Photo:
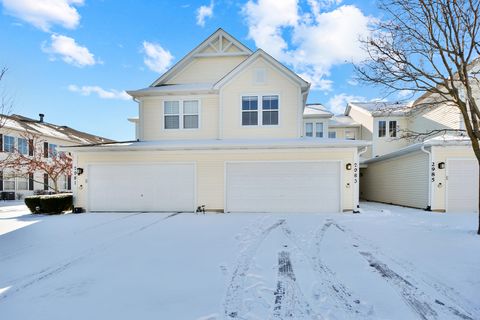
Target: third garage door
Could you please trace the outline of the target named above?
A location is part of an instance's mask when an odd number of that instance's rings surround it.
[[[339,212],[341,208],[340,203],[341,199],[340,192],[340,161],[298,161],[292,162],[275,161],[271,162],[226,162],[226,212]]]

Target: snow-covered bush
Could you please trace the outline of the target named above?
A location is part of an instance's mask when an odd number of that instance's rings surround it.
[[[53,195],[47,195],[29,196],[25,198],[25,203],[29,209],[32,213],[55,214],[59,214],[65,211],[72,210],[73,204],[73,198],[72,194],[57,194]]]

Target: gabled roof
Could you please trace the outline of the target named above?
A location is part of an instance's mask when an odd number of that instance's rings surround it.
[[[180,60],[171,68],[151,84],[151,87],[155,87],[163,84],[173,77],[175,75],[196,57],[207,57],[230,56],[248,56],[252,54],[252,51],[235,38],[219,27],[212,35],[211,35]],[[233,48],[237,48],[236,52],[231,52]]]
[[[12,130],[22,131],[45,137],[50,137],[71,142],[73,143],[86,144],[113,142],[113,140],[90,134],[76,130],[67,126],[57,125],[30,118],[15,114],[11,115],[0,115],[1,122],[3,125],[3,129],[7,131]]]
[[[301,86],[302,92],[306,92],[310,88],[310,84],[284,65],[267,53],[261,49],[257,49],[254,54],[251,55],[216,83],[213,88],[215,89],[219,89],[226,84],[242,71],[249,66],[259,58],[263,58],[275,68],[282,72],[286,76]]]
[[[337,115],[333,117],[332,117],[329,122],[329,127],[335,127],[339,128],[346,127],[360,127],[361,125],[357,122],[353,120],[350,116],[341,115]]]
[[[306,104],[303,114],[304,119],[305,118],[331,118],[333,115],[333,113],[327,110],[323,105],[318,103],[313,103],[315,104]]]
[[[392,102],[374,101],[369,102],[349,102],[347,106],[344,114],[348,116],[350,111],[352,107],[360,109],[370,114],[374,117],[389,116],[407,116],[412,109],[412,102],[405,103],[399,102]]]

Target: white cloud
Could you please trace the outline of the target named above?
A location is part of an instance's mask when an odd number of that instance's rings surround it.
[[[69,91],[79,93],[85,96],[89,96],[92,94],[97,94],[99,98],[106,99],[114,99],[125,100],[129,100],[132,98],[124,91],[119,91],[112,89],[106,90],[98,86],[82,86],[80,87],[76,85],[69,85],[68,88]]]
[[[73,29],[77,27],[80,20],[80,16],[75,6],[82,6],[85,0],[2,0],[6,12],[11,15],[23,20],[44,31],[49,31],[53,25],[59,25],[69,29]]]
[[[101,63],[101,61],[95,59],[93,54],[87,48],[76,43],[74,39],[66,36],[53,34],[51,37],[51,43],[48,47],[43,43],[42,50],[45,52],[51,54],[52,60],[55,60],[58,55],[64,62],[79,67],[89,66],[94,65],[97,63]]]
[[[160,44],[152,43],[145,41],[143,43],[143,52],[145,53],[144,62],[147,67],[151,70],[160,73],[164,73],[168,68],[171,64],[174,58],[169,51],[164,49]]]
[[[361,96],[350,95],[343,93],[336,95],[329,99],[327,103],[327,108],[332,112],[335,114],[343,114],[347,105],[348,102],[362,102],[366,101],[366,98]]]
[[[246,18],[249,29],[249,37],[255,41],[256,46],[265,50],[281,61],[292,66],[296,72],[304,75],[312,81],[312,88],[322,90],[330,90],[331,86],[325,85],[325,78],[330,75],[330,71],[333,66],[360,61],[365,57],[365,52],[361,49],[359,39],[367,37],[370,33],[369,25],[374,19],[365,15],[360,9],[352,5],[344,5],[328,10],[331,6],[338,5],[341,1],[331,0],[307,0],[307,8],[300,8],[299,0],[286,0],[282,1],[270,0],[249,0],[244,6],[242,11]],[[286,36],[290,34],[290,40]]]
[[[196,22],[198,26],[204,27],[205,25],[205,21],[207,18],[211,18],[213,15],[214,3],[212,0],[209,6],[205,5],[200,6],[197,10]]]

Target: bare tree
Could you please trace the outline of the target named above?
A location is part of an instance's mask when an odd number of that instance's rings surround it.
[[[4,78],[6,74],[7,70],[8,69],[4,67],[0,69],[0,122],[0,127],[1,129],[4,125],[6,120],[5,116],[9,114],[12,110],[13,104],[12,98],[7,95],[2,85],[2,79],[4,82]]]
[[[360,81],[380,86],[388,93],[398,92],[398,90],[409,90],[414,93],[424,93],[416,107],[427,108],[440,103],[449,105],[458,109],[462,116],[465,124],[465,133],[470,138],[473,151],[480,165],[480,109],[475,96],[480,90],[480,58],[479,30],[480,26],[480,0],[422,0],[416,1],[394,0],[380,0],[379,7],[384,16],[382,20],[375,22],[371,38],[362,40],[369,59],[355,66]],[[479,222],[477,234],[480,234],[480,207],[479,210]],[[427,132],[422,134],[431,135],[439,132]]]
[[[28,153],[15,147],[12,153],[11,151],[4,160],[0,160],[0,167],[10,170],[10,177],[23,177],[27,174],[33,174],[37,171],[47,175],[49,179],[53,182],[53,186],[47,185],[47,187],[55,192],[60,192],[59,183],[61,177],[72,175],[72,160],[71,155],[63,152],[56,153],[56,150],[52,150],[47,147],[42,139],[37,135],[28,132],[22,135],[25,140],[28,141]],[[44,181],[35,181],[44,184]]]

